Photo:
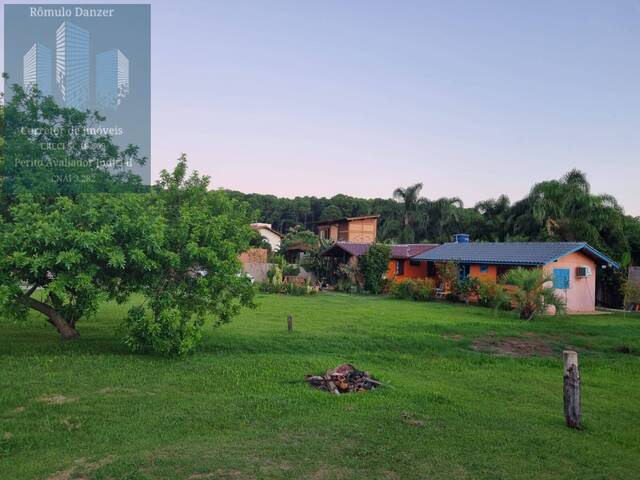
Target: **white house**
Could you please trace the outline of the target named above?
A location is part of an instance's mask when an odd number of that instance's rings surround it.
[[[273,252],[277,252],[280,248],[283,235],[273,229],[271,224],[263,223],[252,223],[251,227],[259,233],[270,245]]]

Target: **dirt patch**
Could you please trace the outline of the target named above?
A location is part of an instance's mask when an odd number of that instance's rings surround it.
[[[57,405],[69,403],[74,402],[79,399],[75,397],[67,397],[63,395],[54,394],[52,395],[47,395],[39,397],[38,400],[40,402],[49,404],[53,405]]]
[[[139,393],[139,390],[134,388],[118,387],[105,387],[97,392],[102,395],[112,396],[129,395],[133,395]]]
[[[72,417],[66,417],[61,420],[62,425],[66,427],[68,431],[72,431],[80,429],[80,428],[82,424],[79,420]]]
[[[47,478],[47,480],[83,480],[87,477],[84,475],[89,475],[103,466],[108,464],[114,461],[115,457],[111,456],[104,457],[105,458],[91,462],[84,458],[81,458],[75,461],[73,466],[55,473]]]
[[[492,336],[483,337],[475,340],[472,345],[472,348],[477,351],[512,357],[523,357],[540,356],[544,357],[553,355],[553,349],[548,341],[534,334],[528,333],[525,338],[519,337],[504,337],[500,338]]]
[[[66,469],[58,472],[47,478],[47,480],[67,480],[71,479],[74,474],[75,470],[74,466],[73,468]]]
[[[25,411],[26,409],[26,408],[22,406],[19,406],[15,408],[14,409],[7,412],[6,415],[16,415],[21,413]]]
[[[458,341],[464,339],[464,335],[458,334],[446,334],[448,335],[443,335],[443,337],[448,339]]]
[[[236,479],[251,478],[253,477],[243,476],[243,473],[239,470],[225,470],[219,469],[215,472],[207,473],[195,473],[189,476],[187,480],[203,480],[214,479],[218,480],[229,479]]]
[[[401,413],[400,417],[402,422],[410,426],[420,428],[424,427],[427,423],[423,420],[421,420],[411,413],[406,411]]]

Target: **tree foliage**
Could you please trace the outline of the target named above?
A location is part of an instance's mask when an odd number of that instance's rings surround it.
[[[366,254],[359,257],[358,262],[358,266],[364,280],[364,286],[365,290],[371,293],[378,294],[382,292],[385,284],[385,273],[387,272],[390,255],[390,246],[382,243],[377,243],[370,246]]]
[[[150,203],[165,222],[162,240],[155,252],[153,269],[144,273],[136,284],[146,300],[144,307],[132,310],[125,324],[127,331],[126,344],[137,350],[151,349],[167,354],[183,354],[192,351],[201,335],[201,329],[208,315],[214,317],[217,323],[227,323],[244,306],[252,306],[253,290],[249,278],[241,273],[238,256],[250,246],[252,231],[249,226],[246,207],[229,200],[222,191],[208,192],[209,178],[194,172],[187,176],[187,161],[183,154],[173,172],[162,171],[157,185],[151,193]]]
[[[122,151],[106,136],[86,134],[86,127],[101,118],[97,115],[59,107],[36,91],[26,94],[18,86],[12,99],[3,111],[10,140],[2,146],[2,206],[0,212],[0,317],[22,319],[31,309],[40,312],[66,339],[78,336],[77,321],[94,315],[101,301],[111,299],[124,303],[132,293],[142,293],[146,302],[132,311],[127,322],[127,343],[135,349],[151,349],[163,353],[180,354],[193,350],[206,316],[211,315],[219,323],[228,321],[245,305],[251,305],[252,288],[248,279],[240,274],[238,255],[248,247],[251,236],[247,206],[220,192],[208,192],[209,179],[195,173],[187,175],[186,157],[182,157],[173,172],[163,171],[158,185],[149,191],[139,190],[140,180],[127,174],[102,168],[100,161],[138,155],[135,146]],[[27,155],[44,160],[59,154],[40,148],[45,138],[29,132],[45,132],[61,125],[71,132],[65,155],[89,161],[71,172],[94,175],[101,193],[88,193],[74,182],[53,188],[50,180],[58,167],[20,171],[12,170],[16,157]],[[129,193],[131,186],[140,193]],[[30,127],[24,134],[22,124]]]

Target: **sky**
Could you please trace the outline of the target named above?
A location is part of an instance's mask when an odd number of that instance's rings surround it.
[[[586,171],[595,193],[613,193],[629,214],[640,215],[640,54],[640,0],[535,0],[429,1],[425,0],[152,1],[152,127],[151,168],[154,179],[162,168],[172,168],[181,152],[188,155],[190,166],[212,177],[212,186],[289,197],[311,195],[328,197],[340,193],[361,197],[390,197],[396,187],[422,182],[425,197],[458,196],[468,205],[505,193],[514,201],[526,195],[534,182],[560,177],[573,167]]]

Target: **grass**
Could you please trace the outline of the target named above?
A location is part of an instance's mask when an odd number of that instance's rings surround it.
[[[0,479],[261,479],[622,479],[636,478],[640,465],[640,318],[631,316],[602,315],[536,319],[528,323],[478,307],[329,294],[312,297],[259,296],[259,308],[245,312],[231,324],[215,329],[210,328],[198,353],[181,361],[127,353],[115,332],[126,307],[105,304],[97,318],[80,325],[82,337],[77,342],[61,343],[52,328],[36,317],[25,324],[4,324],[0,345]],[[369,371],[390,386],[371,393],[335,396],[311,389],[301,380],[305,374],[318,373],[345,361]],[[574,431],[563,426],[561,350],[570,344],[580,352],[583,386],[584,431]],[[508,356],[489,351],[504,337],[543,344],[552,354],[544,356]],[[295,319],[295,333],[287,334],[286,317],[291,312]]]

